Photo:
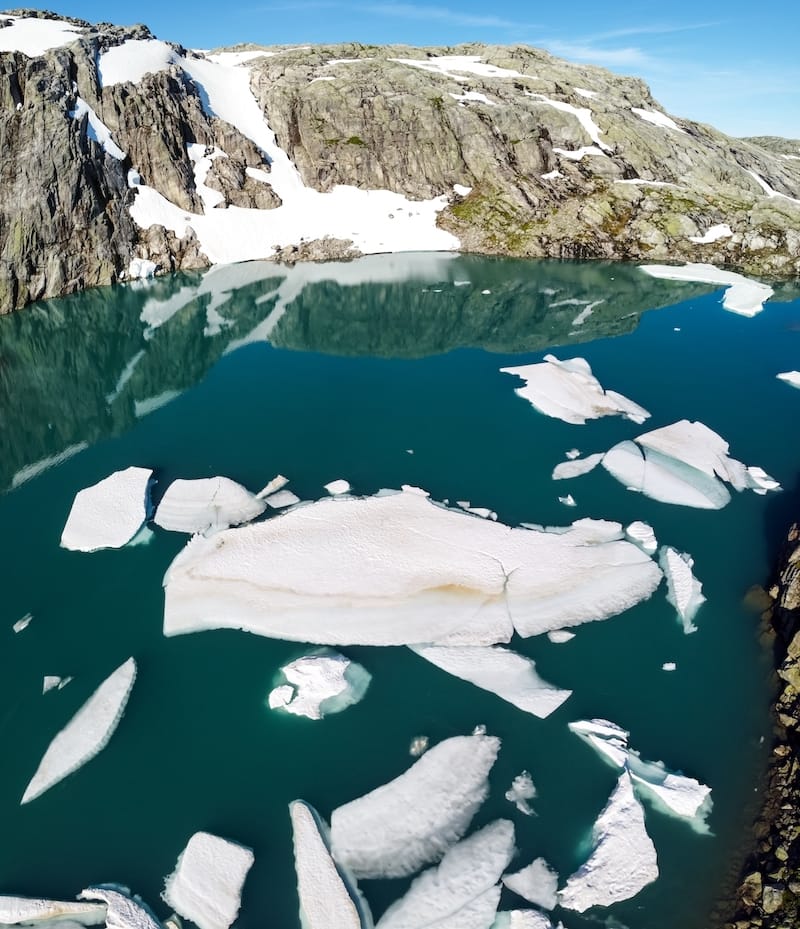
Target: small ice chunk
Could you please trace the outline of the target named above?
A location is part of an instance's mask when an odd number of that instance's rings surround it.
[[[537,792],[529,771],[523,771],[513,779],[511,787],[505,793],[505,799],[513,803],[519,811],[528,816],[533,815],[534,811],[527,801],[533,799],[537,796]]]
[[[694,562],[690,555],[680,552],[669,546],[663,546],[660,551],[659,562],[666,577],[668,588],[667,599],[676,609],[685,633],[689,634],[698,628],[692,623],[698,609],[706,599],[702,594],[702,583],[691,573]]]
[[[180,479],[173,481],[167,489],[159,505],[154,518],[156,524],[167,530],[190,533],[211,533],[250,521],[262,513],[266,505],[241,485],[225,477],[218,477],[190,480]]]
[[[29,611],[12,625],[12,631],[17,634],[25,630],[29,626],[33,619],[33,614]]]
[[[496,820],[454,846],[446,853],[437,867],[430,868],[414,880],[405,895],[388,908],[377,924],[376,929],[425,929],[436,926],[463,929],[485,929],[493,922],[500,896],[499,879],[514,854],[514,826],[509,820]]]
[[[482,295],[489,295],[491,294],[491,290],[489,289],[483,289],[481,292]]]
[[[5,895],[0,895],[0,927],[17,926],[27,927],[40,926],[57,926],[69,923],[90,926],[103,924],[106,920],[106,906],[102,904],[90,904]]]
[[[349,493],[351,486],[348,481],[341,479],[337,479],[324,485],[324,488],[329,494],[334,496]]]
[[[98,688],[50,743],[33,777],[25,790],[21,803],[28,803],[78,769],[102,750],[108,743],[122,717],[136,677],[136,665],[134,659],[130,658],[110,675]]]
[[[441,858],[445,851],[463,836],[474,816],[488,795],[488,775],[500,750],[500,739],[483,734],[449,738],[428,750],[405,772],[393,780],[363,796],[334,810],[331,819],[331,846],[335,861],[352,871],[356,878],[404,877]]]
[[[574,460],[580,457],[580,449],[574,448],[566,452],[566,458],[569,460]]]
[[[800,388],[800,371],[793,371],[786,372],[777,374],[777,378],[796,388]]]
[[[775,293],[771,287],[758,281],[754,281],[736,273],[719,269],[712,265],[700,263],[691,263],[681,266],[653,265],[641,265],[641,270],[650,275],[658,278],[699,282],[727,286],[723,299],[723,308],[741,315],[753,316],[763,310],[763,304]]]
[[[593,851],[590,857],[569,879],[559,894],[560,906],[582,913],[594,906],[608,906],[633,897],[659,876],[655,847],[645,828],[643,809],[634,794],[630,773],[624,769],[607,804],[595,824],[592,834]]]
[[[586,474],[593,470],[603,459],[603,453],[597,453],[588,456],[582,459],[576,458],[561,463],[556,466],[552,474],[552,478],[556,480],[572,478]]]
[[[575,634],[567,630],[552,630],[547,633],[548,640],[555,644],[562,644],[567,642],[574,638]]]
[[[461,646],[447,647],[432,645],[411,646],[415,653],[445,671],[497,695],[522,710],[544,719],[553,712],[571,695],[572,691],[557,688],[543,680],[536,672],[534,662],[528,658],[502,647]]]
[[[255,495],[259,499],[263,499],[275,493],[280,490],[288,484],[289,479],[280,474],[274,478],[260,491]]]
[[[662,664],[662,670],[669,672],[676,670],[677,666],[676,662],[666,662]]]
[[[569,493],[566,497],[558,497],[559,502],[564,505],[571,507],[575,507],[577,505],[574,497]]]
[[[166,880],[162,898],[182,916],[192,921],[200,929],[229,929],[238,916],[244,882],[255,858],[250,849],[206,832],[196,832],[178,858],[175,870]]]
[[[733,232],[728,224],[719,224],[710,227],[702,236],[689,236],[689,241],[698,244],[711,244],[723,238],[731,237]]]
[[[656,551],[658,544],[652,527],[647,523],[640,521],[634,521],[627,526],[625,530],[626,537],[648,554],[652,554]]]
[[[45,694],[54,689],[62,689],[64,685],[64,679],[59,676],[51,675],[45,675],[43,681],[42,694]],[[0,919],[0,924],[2,923],[2,919]]]
[[[99,900],[107,905],[106,929],[161,929],[161,924],[149,908],[139,898],[131,896],[130,891],[126,888],[115,885],[94,885],[85,889],[78,895],[78,899],[85,900]]]
[[[273,509],[278,509],[292,506],[300,502],[300,498],[292,492],[284,489],[279,491],[264,498],[266,505]]]
[[[82,490],[75,497],[62,534],[60,543],[62,547],[71,550],[90,552],[105,548],[120,548],[130,541],[137,533],[145,521],[149,502],[148,489],[153,470],[136,467],[130,467],[114,473],[96,484]]]
[[[147,525],[143,525],[139,531],[127,545],[129,548],[142,546],[150,544],[156,535]]]
[[[330,854],[328,832],[317,811],[303,801],[298,800],[288,804],[293,831],[294,858],[298,882],[298,894],[300,906],[300,922],[304,929],[371,929],[373,924],[368,905],[359,893],[356,884],[336,866]]]
[[[557,890],[559,878],[557,872],[552,869],[544,858],[537,858],[531,864],[517,872],[503,876],[502,881],[506,887],[526,900],[546,910],[553,910],[557,904]]]
[[[409,754],[413,757],[419,757],[429,748],[429,740],[428,736],[422,735],[421,736],[417,736],[412,739],[409,746]]]
[[[371,676],[361,665],[330,649],[324,649],[295,660],[282,667],[281,674],[289,683],[278,686],[270,694],[268,700],[271,708],[280,708],[291,714],[305,716],[311,719],[320,719],[326,715],[339,712],[361,700],[370,684]]]

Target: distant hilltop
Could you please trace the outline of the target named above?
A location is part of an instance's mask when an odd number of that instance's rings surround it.
[[[117,27],[20,9],[0,16],[0,312],[81,288],[169,271],[251,259],[303,260],[385,252],[440,250],[534,257],[710,262],[758,276],[800,277],[800,142],[773,138],[736,140],[706,126],[664,113],[643,82],[595,67],[571,64],[534,48],[476,45],[427,49],[353,44],[193,51],[155,38],[145,26]]]

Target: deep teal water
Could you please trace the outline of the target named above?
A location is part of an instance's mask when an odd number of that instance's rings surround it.
[[[203,828],[251,846],[256,854],[238,925],[295,929],[298,919],[287,802],[299,796],[323,814],[405,770],[411,737],[425,733],[434,741],[484,725],[504,742],[477,825],[501,815],[515,820],[520,867],[543,854],[564,878],[581,863],[589,832],[613,785],[615,774],[565,727],[569,720],[601,715],[625,727],[642,755],[684,770],[713,787],[712,836],[698,836],[682,822],[647,810],[647,827],[658,849],[661,878],[632,900],[586,918],[556,913],[572,929],[612,917],[632,929],[705,929],[714,903],[739,863],[769,740],[770,659],[757,641],[757,618],[741,605],[748,586],[765,582],[780,533],[797,512],[799,392],[775,379],[775,373],[800,367],[800,302],[772,302],[753,320],[726,313],[711,288],[653,281],[631,266],[458,258],[434,263],[421,256],[389,274],[390,257],[348,268],[350,283],[336,283],[342,268],[316,270],[263,340],[226,352],[280,304],[281,271],[273,267],[239,269],[238,281],[186,275],[141,288],[110,288],[42,304],[0,322],[0,557],[4,579],[0,610],[0,892],[72,897],[90,882],[126,883],[165,917],[159,891],[191,833]],[[158,530],[150,545],[88,555],[63,551],[57,541],[76,491],[131,463],[156,468],[159,495],[172,479],[224,474],[255,490],[280,471],[301,498],[317,498],[328,480],[345,476],[359,494],[411,482],[437,497],[494,508],[502,521],[564,524],[582,516],[651,521],[660,542],[691,552],[708,601],[697,615],[698,632],[685,636],[661,590],[649,601],[612,620],[580,627],[571,643],[515,639],[514,648],[534,658],[543,677],[575,692],[548,720],[538,720],[397,648],[343,648],[373,674],[364,702],[318,723],[271,713],[263,703],[278,667],[303,647],[226,630],[163,639],[161,578],[186,537]],[[667,506],[626,491],[601,469],[571,482],[553,483],[549,473],[573,445],[589,453],[681,418],[700,419],[728,439],[734,457],[763,467],[785,486],[782,495],[737,494],[722,512]],[[575,427],[540,415],[514,394],[515,382],[498,368],[537,361],[546,351],[587,358],[603,385],[625,393],[653,413],[645,427],[610,418]],[[84,768],[24,808],[18,802],[49,741],[108,673],[133,654],[140,671],[125,717],[108,747]],[[511,781],[525,767],[539,788],[535,817],[525,818],[502,798]],[[138,317],[147,303],[181,294],[183,307],[147,335]],[[376,915],[403,890],[407,881],[363,883]],[[604,300],[581,328],[570,325],[582,305],[546,306],[565,299]],[[82,442],[86,446],[68,459],[25,480],[26,468]],[[41,696],[41,678],[50,673],[76,676],[67,689]],[[204,336],[210,299],[231,325]],[[145,415],[142,403],[169,391],[175,399]],[[10,626],[28,610],[35,615],[29,629],[15,636]],[[119,377],[138,352],[144,352],[124,384]],[[568,491],[579,504],[570,511],[557,502]],[[525,905],[507,891],[503,906]],[[660,670],[664,661],[678,662],[674,674]]]

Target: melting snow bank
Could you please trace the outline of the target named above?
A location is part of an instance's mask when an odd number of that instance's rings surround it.
[[[318,813],[304,801],[293,801],[289,806],[293,834],[295,865],[297,875],[301,925],[306,929],[372,929],[373,921],[367,903],[361,896],[354,881],[337,867],[330,854],[327,831]]]
[[[544,356],[544,363],[500,369],[502,373],[516,375],[526,382],[525,386],[516,390],[517,395],[527,400],[538,410],[544,414],[573,424],[585,424],[587,419],[594,419],[609,415],[620,415],[639,424],[650,416],[649,412],[617,392],[605,390],[593,375],[589,364],[583,357],[561,361],[551,354]]]
[[[331,650],[326,649],[291,662],[281,668],[281,673],[286,682],[273,689],[267,698],[270,708],[284,710],[288,713],[315,719],[341,711],[361,700],[369,686],[372,677],[362,666]]]
[[[553,712],[571,695],[572,691],[557,688],[543,680],[536,672],[534,661],[505,648],[474,646],[446,647],[425,645],[411,647],[418,655],[445,671],[497,695],[517,707],[540,718],[545,718]]]
[[[90,552],[105,548],[120,548],[129,542],[139,531],[146,519],[149,502],[148,487],[153,472],[149,469],[130,467],[124,470],[115,472],[98,483],[78,492],[74,500],[61,537],[61,546],[71,550]]]
[[[149,908],[137,897],[133,897],[128,889],[114,885],[96,885],[83,890],[77,897],[83,900],[99,900],[107,905],[107,914],[106,925],[107,929],[163,929],[160,923]]]
[[[628,748],[629,733],[608,720],[594,719],[570,723],[569,728],[595,749],[603,759],[616,768],[627,768],[632,778],[635,789],[660,812],[689,820],[693,829],[700,833],[708,833],[707,817],[712,808],[711,789],[694,779],[667,769],[662,762],[650,762],[642,760],[638,752]]]
[[[719,269],[712,265],[699,263],[689,263],[682,266],[652,265],[641,265],[641,270],[650,275],[657,278],[714,284],[728,286],[723,298],[723,308],[744,316],[754,316],[762,310],[764,302],[774,294],[773,289],[767,285],[747,278],[739,274]]]
[[[457,844],[446,853],[438,866],[428,870],[415,879],[404,896],[389,907],[377,924],[377,929],[425,929],[436,926],[464,929],[486,929],[493,923],[501,894],[500,877],[514,854],[514,826],[509,820],[497,820]]]
[[[557,895],[558,875],[543,858],[538,858],[526,867],[513,874],[504,875],[502,879],[504,885],[517,894],[528,901],[547,910],[551,910],[557,905],[558,899]]]
[[[623,771],[607,804],[596,822],[592,832],[593,852],[585,864],[569,878],[564,888],[559,894],[559,902],[564,907],[581,913],[594,906],[608,906],[635,896],[646,886],[658,878],[656,849],[645,828],[643,809],[634,794],[631,777],[627,771]]]
[[[214,532],[249,521],[262,513],[267,505],[239,484],[225,477],[214,477],[194,480],[175,480],[166,490],[154,518],[156,524],[167,530],[191,533]]]
[[[100,904],[67,902],[33,898],[0,895],[0,926],[45,926],[69,923],[76,923],[83,926],[93,926],[106,922],[106,905]]]
[[[623,540],[620,524],[581,519],[558,533],[510,527],[432,504],[424,493],[410,488],[366,498],[326,498],[264,522],[222,532],[210,539],[194,537],[172,563],[165,578],[165,635],[225,627],[244,629],[264,636],[329,645],[400,645],[404,644],[487,645],[509,641],[514,631],[529,636],[615,615],[651,595],[661,580],[661,571],[639,548]]]
[[[238,915],[244,881],[254,861],[254,855],[250,849],[206,832],[198,832],[193,835],[178,859],[175,871],[166,879],[163,899],[182,916],[190,920],[201,929],[229,929]]]
[[[437,860],[465,833],[473,817],[488,795],[488,775],[500,749],[499,738],[478,734],[450,738],[430,749],[405,772],[393,780],[363,796],[334,810],[331,819],[331,842],[334,859],[358,878],[404,877]]]
[[[107,678],[52,741],[46,751],[21,800],[22,804],[28,803],[75,771],[97,754],[106,746],[122,718],[136,675],[136,665],[134,659],[130,658]]]
[[[706,599],[701,592],[703,584],[692,574],[693,560],[687,553],[681,553],[669,546],[663,546],[658,559],[666,578],[668,587],[667,599],[676,609],[686,634],[696,631],[693,619],[698,609]]]

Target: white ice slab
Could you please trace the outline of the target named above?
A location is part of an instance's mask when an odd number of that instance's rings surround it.
[[[52,690],[56,689],[60,690],[64,688],[67,684],[71,682],[73,678],[71,676],[63,677],[52,675],[46,675],[43,679],[42,694],[45,694]]]
[[[291,491],[284,489],[264,498],[264,503],[272,509],[278,509],[292,506],[300,502],[300,498]]]
[[[575,634],[570,632],[567,630],[553,630],[547,633],[547,637],[553,644],[562,644],[567,642],[574,638]]]
[[[569,494],[563,497],[558,497],[559,502],[563,505],[571,507],[575,507],[577,504],[574,498],[571,494]]]
[[[161,924],[149,908],[137,897],[132,896],[127,888],[110,885],[95,885],[85,889],[78,895],[78,899],[100,901],[106,904],[107,910],[106,929],[162,929]]]
[[[105,548],[120,548],[129,542],[137,533],[145,521],[149,502],[148,487],[153,472],[149,469],[130,467],[124,470],[115,472],[98,483],[78,492],[74,500],[61,537],[61,546],[71,550],[90,552]]]
[[[675,608],[685,633],[689,634],[698,628],[692,622],[699,608],[706,599],[702,592],[702,584],[692,573],[694,562],[691,556],[686,553],[682,553],[669,546],[662,546],[659,556],[659,561],[667,581],[667,599]]]
[[[593,851],[588,860],[569,879],[559,895],[559,902],[564,907],[581,913],[595,906],[608,906],[633,897],[659,876],[655,846],[646,831],[642,807],[634,795],[631,777],[627,771],[623,771],[607,804],[595,824],[592,834]]]
[[[553,480],[567,479],[583,475],[592,471],[603,460],[603,453],[596,453],[583,458],[572,458],[557,465],[554,469],[552,476]]]
[[[778,373],[777,378],[787,383],[796,388],[800,388],[800,371],[788,371],[790,372]]]
[[[389,907],[377,924],[376,929],[424,929],[431,927],[457,929],[485,929],[493,923],[500,896],[499,879],[514,854],[514,826],[509,820],[497,820],[457,844],[446,853],[437,867],[431,868],[415,879],[404,896]]]
[[[289,483],[289,479],[280,474],[267,483],[264,488],[255,495],[259,499],[264,499],[264,498],[272,495],[283,488]]]
[[[534,812],[528,801],[536,798],[537,791],[529,771],[523,771],[513,779],[511,786],[504,794],[506,800],[515,804],[516,808],[525,815],[533,815]]]
[[[582,357],[562,361],[549,354],[544,356],[544,362],[526,366],[503,368],[500,372],[515,375],[525,381],[525,386],[514,391],[543,414],[574,424],[584,424],[587,420],[609,415],[620,415],[640,424],[650,416],[649,412],[622,395],[612,391],[606,391],[592,374],[590,365]]]
[[[156,524],[167,530],[190,533],[211,533],[252,520],[264,511],[265,504],[241,485],[227,478],[218,476],[210,478],[187,480],[180,479],[173,481],[167,489],[159,505],[154,518]]]
[[[626,537],[648,554],[653,554],[656,550],[658,546],[657,540],[654,531],[650,525],[641,521],[634,521],[627,526],[625,530]]]
[[[340,872],[330,854],[327,830],[316,811],[303,801],[295,801],[289,804],[290,817],[292,822],[295,865],[298,882],[298,894],[300,905],[300,921],[304,929],[372,929],[372,918],[367,903],[358,892],[356,884]]]
[[[490,929],[553,929],[553,925],[545,914],[539,911],[531,909],[521,910],[499,911],[495,920]],[[559,922],[558,929],[564,929],[563,925]]]
[[[32,613],[28,612],[22,616],[19,620],[15,621],[12,626],[12,630],[16,635],[28,628],[34,618]]]
[[[331,819],[331,846],[335,860],[352,871],[356,878],[401,877],[412,874],[425,865],[438,861],[447,850],[464,835],[473,817],[488,795],[488,775],[500,749],[500,739],[483,734],[448,738],[427,751],[405,772],[393,780],[363,796],[334,810]]]
[[[337,479],[324,485],[324,488],[329,494],[334,496],[349,493],[351,486],[349,482],[343,479]]]
[[[0,926],[51,926],[55,927],[65,922],[76,923],[86,927],[103,924],[106,919],[106,906],[102,904],[91,904],[51,900],[47,899],[0,895]]]
[[[698,282],[727,286],[723,299],[723,308],[744,316],[754,316],[763,309],[763,305],[774,293],[773,289],[767,285],[747,278],[734,272],[726,271],[709,264],[691,263],[680,266],[652,265],[639,266],[646,273],[657,278]]]
[[[711,244],[721,239],[733,236],[733,232],[728,224],[719,224],[710,227],[702,236],[689,236],[689,241],[698,244]]]
[[[281,709],[291,714],[304,716],[313,719],[320,719],[324,716],[339,712],[360,701],[365,694],[371,680],[370,674],[360,665],[332,650],[326,649],[295,660],[282,667],[281,672],[289,686],[283,684],[273,689],[268,698],[269,706],[274,709]]]
[[[669,672],[675,671],[677,668],[677,664],[674,662],[666,662],[662,664],[662,670]]]
[[[552,869],[544,858],[537,858],[528,866],[512,874],[503,875],[502,882],[506,887],[526,900],[546,910],[552,910],[558,904],[557,891],[559,879],[557,872]]]
[[[175,871],[166,879],[162,897],[177,913],[193,922],[200,929],[229,929],[238,916],[243,885],[254,860],[254,855],[250,849],[206,832],[197,832],[191,838],[178,859]]]
[[[411,647],[418,655],[445,671],[480,688],[493,693],[522,710],[544,719],[553,712],[571,695],[572,691],[558,688],[543,680],[536,672],[534,661],[508,649],[497,646],[491,647],[468,646],[450,647],[423,645]]]
[[[33,777],[25,790],[21,803],[28,803],[78,769],[102,750],[108,743],[122,717],[136,677],[136,665],[134,659],[130,658],[110,675],[98,688],[50,743]]]
[[[13,16],[4,15],[2,20],[10,20],[10,25],[0,28],[0,52],[19,51],[30,57],[43,55],[48,49],[62,46],[74,42],[85,30],[68,22],[53,19]]]

